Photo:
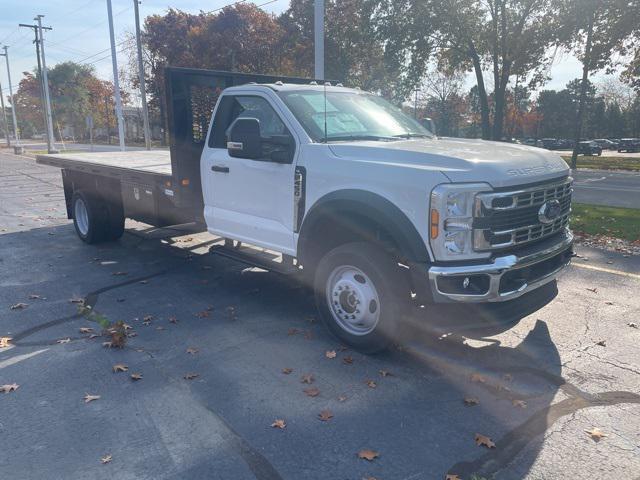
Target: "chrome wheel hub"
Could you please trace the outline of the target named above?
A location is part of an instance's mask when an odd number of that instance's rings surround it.
[[[352,266],[340,266],[333,270],[327,279],[326,292],[328,305],[334,319],[339,326],[349,333],[355,335],[365,335],[373,331],[378,323],[380,315],[380,303],[378,294],[374,284],[360,269]]]
[[[75,203],[74,208],[74,216],[78,229],[82,235],[86,236],[88,234],[89,226],[88,214],[86,206],[84,202],[81,198],[78,198]]]

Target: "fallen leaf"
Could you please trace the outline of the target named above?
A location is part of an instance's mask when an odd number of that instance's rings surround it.
[[[46,300],[46,297],[42,297],[41,295],[35,294],[30,294],[28,297],[28,298],[33,300],[38,299]]]
[[[470,380],[473,382],[481,383],[485,383],[486,382],[486,378],[482,375],[478,373],[474,373],[470,376]]]
[[[210,312],[209,310],[206,310],[196,313],[196,317],[197,316],[200,318],[206,318],[210,316]]]
[[[292,336],[298,334],[299,332],[300,331],[296,328],[289,328],[287,334],[289,335],[287,336]]]
[[[128,371],[128,366],[124,364],[117,364],[112,367],[113,372],[116,373],[120,372],[124,372]]]
[[[113,276],[123,276],[128,275],[128,272],[124,271],[117,271],[112,273]]]
[[[282,371],[283,374],[288,375],[292,373],[293,371],[293,369],[289,368],[283,368]]]
[[[527,408],[527,404],[526,401],[518,399],[513,399],[512,401],[512,405],[516,407],[519,407],[524,409]]]
[[[303,391],[307,396],[312,397],[316,397],[320,394],[320,390],[319,389],[315,387],[311,387],[311,388],[304,389]]]
[[[311,384],[312,383],[315,381],[313,374],[304,374],[301,378],[301,383]]]
[[[174,316],[172,316],[168,318],[168,321],[173,324],[177,324],[178,321],[176,317]]]
[[[488,437],[478,433],[476,433],[475,436],[475,441],[478,446],[485,446],[488,448],[495,448],[495,443]]]
[[[186,353],[193,355],[197,354],[199,351],[199,349],[194,347],[189,347],[186,349]]]
[[[20,310],[25,308],[28,307],[28,304],[24,303],[18,303],[10,306],[10,310]]]
[[[479,400],[477,398],[473,397],[465,397],[464,400],[464,404],[467,406],[474,406],[479,404]]]
[[[199,377],[199,374],[195,373],[188,373],[184,375],[184,379],[189,380],[195,379],[195,378]]]
[[[112,460],[112,455],[110,454],[104,455],[106,456],[101,457],[101,463],[104,464],[110,463]]]
[[[142,379],[143,377],[143,375],[139,373],[132,373],[130,376],[130,377],[133,381],[137,381]]]
[[[12,339],[12,337],[0,337],[0,348],[6,348],[10,346],[10,342]]]
[[[281,419],[276,419],[271,425],[271,427],[280,429],[284,429],[286,427],[286,423],[285,420]]]
[[[638,326],[635,322],[630,322],[626,324],[628,325],[627,326],[631,327],[632,328],[636,328],[637,330]],[[0,343],[0,347],[2,346],[1,343]],[[0,339],[0,342],[1,342],[2,339]]]
[[[154,317],[152,316],[154,315],[147,315],[143,317],[143,324],[148,326],[149,325],[150,325]]]
[[[156,329],[156,330],[160,331],[165,330],[165,327],[161,326],[157,326]]]
[[[347,397],[343,395],[342,395],[338,397],[338,401],[341,402],[343,402],[347,400]]]
[[[595,427],[590,430],[585,430],[586,433],[591,436],[591,438],[597,441],[598,441],[602,438],[609,436],[603,432],[598,428]]]
[[[94,333],[90,335],[89,336],[88,338],[90,339],[93,339],[101,336],[99,335]]]
[[[73,298],[69,300],[70,303],[79,304],[83,305],[84,303],[84,299],[82,298]]]
[[[336,357],[337,354],[335,350],[329,350],[331,351],[326,351],[325,354],[326,358],[331,359],[337,358]]]
[[[89,327],[81,327],[79,330],[80,333],[83,334],[89,334],[93,332],[94,332],[93,328]]]
[[[597,293],[597,290],[599,289],[595,288],[587,288],[585,289],[594,293]]]
[[[343,356],[342,362],[345,364],[353,364],[354,359],[350,356],[345,356],[344,358]]]
[[[613,305],[615,304],[611,301],[605,301],[605,304],[608,305]]]
[[[365,382],[369,388],[376,388],[377,386],[376,382],[372,380],[365,380]]]
[[[143,280],[139,281],[139,284],[147,284],[150,282],[147,280]]]
[[[70,343],[71,339],[70,338],[66,338],[64,339],[60,339],[55,342],[58,344],[63,344]]]
[[[379,452],[374,451],[369,449],[364,449],[358,452],[358,457],[361,459],[365,459],[369,461],[372,461],[380,456]]]
[[[0,391],[2,391],[4,393],[8,393],[16,391],[19,387],[19,385],[14,383],[15,384],[10,384],[0,385]]]
[[[85,395],[83,398],[86,404],[92,401],[100,399],[101,397],[102,396],[98,395],[85,394]]]
[[[596,345],[606,347],[606,340],[601,340],[597,342],[596,341]]]
[[[322,421],[326,421],[330,420],[334,416],[330,410],[322,410],[318,415],[318,419]]]
[[[106,348],[114,348],[113,342],[111,341],[107,341],[102,343],[102,346]]]
[[[379,370],[379,374],[383,377],[392,376],[394,375],[390,372],[386,370],[382,369],[383,370]]]
[[[509,381],[509,382],[513,381],[513,376],[510,374],[508,373],[504,373],[502,377],[505,381]]]
[[[445,478],[445,480],[461,480],[461,478],[456,474],[447,474]]]

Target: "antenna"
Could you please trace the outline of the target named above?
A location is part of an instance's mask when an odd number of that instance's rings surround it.
[[[327,143],[328,140],[327,135],[327,97],[326,90],[327,82],[324,82],[323,86],[324,98],[324,143]]]

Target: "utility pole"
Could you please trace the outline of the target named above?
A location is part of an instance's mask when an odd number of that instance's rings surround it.
[[[144,70],[142,54],[141,36],[140,32],[139,15],[139,0],[133,0],[134,4],[136,37],[139,77],[140,91],[142,106],[143,119],[145,142],[146,150],[151,150],[151,134],[150,130],[148,109],[146,97],[146,91]]]
[[[38,76],[40,80],[41,94],[41,98],[43,110],[43,123],[44,127],[47,131],[48,147],[49,149],[50,143],[48,117],[46,110],[45,95],[45,86],[43,80],[42,66],[41,62],[40,49],[40,38],[39,34],[40,30],[37,25],[19,24],[19,26],[33,29],[35,37],[34,42],[36,48],[36,52],[38,72]],[[43,27],[43,29],[51,29],[47,27]],[[52,152],[48,150],[50,153]]]
[[[48,153],[57,153],[54,143],[55,139],[53,131],[53,124],[49,91],[48,76],[46,64],[44,44],[44,31],[45,27],[42,27],[42,19],[45,15],[38,15],[34,18],[38,23],[38,28],[40,36],[40,46],[42,62],[42,79],[44,88],[43,89],[44,93],[47,122]],[[51,27],[46,29],[51,30]]]
[[[122,105],[119,86],[118,72],[115,41],[112,8],[111,0],[107,0],[107,7],[108,15],[111,50],[114,84],[114,93],[115,99],[116,115],[118,126],[120,150],[125,152],[124,123],[122,109]]]
[[[11,100],[12,112],[12,118],[14,129],[14,135],[16,142],[16,146],[20,146],[20,139],[18,129],[16,113],[16,102],[12,90],[12,84],[11,80],[9,59],[8,52],[8,46],[5,45],[3,48],[4,50],[4,54],[0,54],[0,56],[4,56],[6,61],[7,72],[7,76],[9,84],[9,92]]]
[[[7,147],[11,147],[11,144],[9,134],[9,128],[8,126],[6,114],[4,100],[4,96],[2,93],[2,87],[0,83],[0,105],[2,110],[3,122],[5,134],[6,139]]]
[[[324,80],[325,76],[324,59],[324,50],[325,24],[324,20],[325,14],[325,0],[314,0],[314,54],[315,70],[314,75],[316,79]]]

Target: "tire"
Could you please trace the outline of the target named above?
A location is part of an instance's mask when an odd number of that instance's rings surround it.
[[[86,244],[94,244],[104,241],[107,237],[107,231],[109,222],[108,211],[104,203],[93,196],[81,191],[77,191],[73,194],[71,203],[72,207],[74,226],[77,234]]]
[[[386,251],[367,243],[355,242],[342,245],[328,252],[318,263],[314,278],[314,288],[316,304],[322,320],[329,331],[341,341],[364,353],[375,353],[387,349],[397,336],[399,325],[409,305],[410,291],[408,279],[397,263]],[[367,310],[358,308],[363,303]]]
[[[105,234],[107,240],[115,241],[122,237],[124,232],[125,222],[124,210],[123,209],[122,204],[117,205],[115,204],[108,204],[108,221]]]

